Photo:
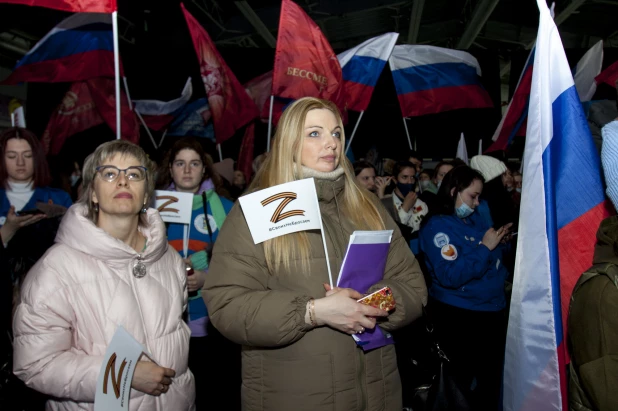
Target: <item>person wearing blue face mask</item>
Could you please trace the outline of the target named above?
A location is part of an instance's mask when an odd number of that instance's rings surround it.
[[[463,387],[468,387],[473,410],[498,410],[502,367],[505,342],[506,316],[505,281],[510,274],[502,262],[505,248],[504,241],[509,234],[511,224],[495,229],[475,222],[475,214],[483,188],[484,180],[481,174],[467,166],[458,166],[446,174],[437,195],[437,204],[421,228],[419,237],[420,247],[430,276],[428,312],[434,324],[439,341]]]
[[[409,241],[413,253],[418,254],[418,231],[420,228],[421,222],[429,210],[426,203],[419,199],[416,190],[416,179],[415,175],[417,171],[415,165],[408,161],[397,162],[393,170],[393,178],[395,185],[392,196],[384,197],[382,203],[395,221],[399,226],[403,236]]]

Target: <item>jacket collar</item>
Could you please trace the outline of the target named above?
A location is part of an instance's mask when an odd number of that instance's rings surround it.
[[[301,165],[302,169],[303,178],[314,178],[317,194],[319,201],[329,202],[342,192],[345,186],[345,179],[343,167],[339,166],[331,172],[322,172],[311,169]]]
[[[161,219],[157,210],[151,208],[147,210],[147,225],[138,229],[147,239],[147,246],[145,252],[140,254],[123,242],[113,237],[90,221],[87,217],[87,208],[83,203],[78,203],[69,208],[62,220],[55,241],[107,263],[126,263],[136,259],[140,255],[142,260],[146,265],[156,262],[166,253],[168,245],[165,235],[165,224]]]
[[[618,264],[618,216],[612,216],[602,221],[597,233],[597,244],[595,249],[593,264],[608,263]]]

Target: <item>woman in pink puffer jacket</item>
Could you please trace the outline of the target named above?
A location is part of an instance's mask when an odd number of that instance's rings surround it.
[[[187,367],[190,332],[182,317],[187,301],[186,276],[181,258],[167,243],[165,226],[157,211],[146,207],[154,191],[154,165],[140,148],[125,141],[119,140],[101,145],[86,161],[84,168],[84,192],[79,203],[69,209],[60,226],[55,245],[40,259],[27,276],[14,320],[14,373],[29,386],[53,397],[46,405],[47,410],[93,410],[97,380],[107,347],[120,324],[146,348],[158,366],[144,357],[136,364],[129,405],[130,410],[193,410],[195,392],[193,376]]]

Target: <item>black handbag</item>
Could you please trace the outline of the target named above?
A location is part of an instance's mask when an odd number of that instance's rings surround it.
[[[411,406],[412,411],[470,411],[472,410],[469,400],[470,394],[470,390],[463,387],[451,370],[450,360],[441,348],[434,333],[434,327],[423,307],[423,319],[425,323],[426,339],[429,343],[428,352],[432,366],[432,370],[430,379],[427,383],[414,387]]]

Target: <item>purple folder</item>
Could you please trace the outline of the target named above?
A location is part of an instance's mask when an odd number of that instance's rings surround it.
[[[344,258],[337,286],[343,288],[350,288],[362,293],[366,293],[370,287],[382,280],[384,272],[393,231],[387,230],[383,231],[355,231],[351,236],[347,251]],[[352,335],[358,345],[367,351],[394,343],[392,336],[376,326],[373,330],[367,330],[363,333]]]

